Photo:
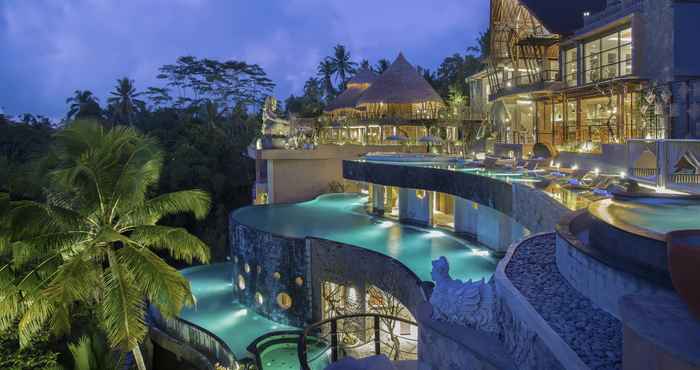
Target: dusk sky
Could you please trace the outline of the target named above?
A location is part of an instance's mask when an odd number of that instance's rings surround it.
[[[283,100],[291,93],[299,94],[306,79],[315,74],[317,64],[325,56],[331,54],[333,45],[340,43],[347,46],[357,62],[366,57],[374,64],[380,58],[394,59],[401,50],[413,64],[435,69],[444,57],[456,52],[464,53],[488,23],[488,0],[482,0],[277,0],[0,0],[0,105],[10,116],[26,112],[59,118],[67,111],[65,100],[75,89],[90,89],[104,103],[117,78],[125,76],[134,79],[139,90],[162,84],[156,78],[158,67],[184,55],[222,59],[234,59],[260,64],[277,85],[275,95]]]

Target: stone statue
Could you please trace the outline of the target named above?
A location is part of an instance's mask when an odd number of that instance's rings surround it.
[[[270,95],[265,100],[264,108],[262,114],[263,118],[262,121],[262,148],[267,149],[282,149],[286,147],[287,141],[290,131],[290,125],[288,121],[278,117],[277,112],[278,100]]]
[[[475,282],[471,280],[464,282],[458,279],[452,279],[449,274],[449,263],[445,257],[441,257],[432,262],[433,269],[431,275],[435,285],[430,301],[433,307],[433,318],[439,321],[448,322],[471,327],[488,332],[495,332],[499,330],[494,319],[495,303],[493,284],[487,283],[484,279]]]

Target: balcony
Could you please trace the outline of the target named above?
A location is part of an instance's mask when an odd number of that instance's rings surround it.
[[[536,74],[524,73],[514,73],[510,79],[499,79],[499,86],[493,94],[489,95],[489,100],[492,101],[505,96],[516,94],[527,93],[544,90],[551,89],[555,83],[560,82],[560,71],[558,70],[543,70]]]

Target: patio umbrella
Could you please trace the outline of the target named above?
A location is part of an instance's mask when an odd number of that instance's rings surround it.
[[[386,141],[404,142],[408,141],[408,138],[406,136],[400,135],[390,135],[385,138]]]
[[[441,144],[443,140],[438,137],[431,135],[427,135],[422,137],[418,140],[421,143],[427,144],[427,152],[430,153],[430,147],[431,143],[432,145]]]

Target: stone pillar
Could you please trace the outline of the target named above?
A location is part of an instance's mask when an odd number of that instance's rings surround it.
[[[454,214],[455,233],[464,235],[476,239],[477,237],[478,224],[479,204],[462,198],[454,196],[455,201]]]
[[[379,215],[383,215],[385,206],[385,186],[374,184],[372,184],[372,213]]]
[[[401,222],[426,226],[430,226],[432,223],[432,208],[434,196],[434,192],[422,190],[410,189],[401,188],[399,192],[399,217]]]

